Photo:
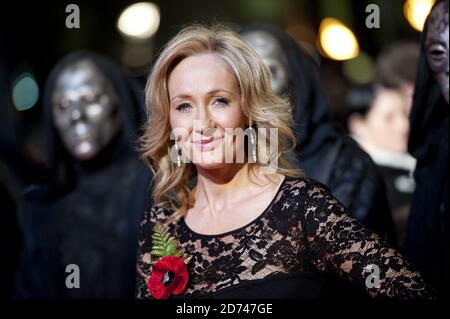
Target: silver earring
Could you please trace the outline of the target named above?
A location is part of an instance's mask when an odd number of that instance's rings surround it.
[[[180,152],[181,153],[179,145],[177,140],[175,140],[175,149],[177,153],[177,166],[180,167],[181,165],[181,156]]]
[[[256,163],[257,159],[256,152],[256,132],[254,128],[250,127],[250,133],[249,137],[250,141],[250,147],[252,163]]]

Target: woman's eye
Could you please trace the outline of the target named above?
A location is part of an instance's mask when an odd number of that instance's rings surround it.
[[[224,106],[229,104],[229,101],[225,98],[218,98],[214,100],[214,104],[221,106]]]
[[[185,112],[189,109],[188,108],[192,107],[187,103],[183,103],[179,105],[176,108],[176,110],[181,112]]]

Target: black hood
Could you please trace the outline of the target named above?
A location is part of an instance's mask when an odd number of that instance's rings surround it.
[[[448,111],[449,107],[444,98],[439,85],[435,79],[428,63],[426,52],[425,43],[428,30],[428,20],[427,18],[421,37],[421,49],[417,73],[412,110],[410,116],[410,133],[408,147],[409,151],[414,157],[419,158],[423,157],[427,151],[427,138],[431,131],[438,127],[442,126],[445,121],[448,121]],[[433,8],[438,4],[446,0],[436,2]],[[446,1],[448,8],[448,0]]]
[[[416,183],[416,188],[411,204],[407,236],[404,246],[404,254],[422,274],[427,281],[434,287],[438,297],[448,297],[449,269],[449,221],[448,217],[449,207],[449,120],[448,112],[449,105],[444,98],[439,85],[434,78],[426,58],[425,41],[428,29],[428,20],[421,37],[421,50],[412,111],[410,116],[411,130],[409,140],[409,152],[418,160],[414,175]],[[439,0],[435,5],[444,2]]]
[[[241,34],[251,31],[263,31],[268,33],[277,39],[288,60],[289,76],[290,80],[289,91],[289,95],[293,104],[294,132],[297,138],[297,142],[301,156],[304,156],[315,151],[319,147],[320,147],[325,139],[334,134],[334,130],[331,124],[332,116],[332,112],[321,83],[320,76],[317,65],[310,55],[301,49],[294,39],[285,32],[273,26],[263,25],[256,25],[242,29]]]
[[[45,86],[43,103],[44,119],[43,127],[47,145],[47,153],[49,157],[49,165],[53,173],[54,180],[50,183],[59,188],[66,188],[74,184],[77,175],[83,174],[87,174],[111,163],[124,156],[138,156],[136,151],[138,132],[142,124],[145,117],[143,94],[142,90],[136,81],[125,76],[118,66],[111,61],[97,54],[90,52],[81,51],[70,54],[58,62],[51,71]],[[60,138],[57,130],[53,123],[52,108],[51,98],[58,76],[65,67],[75,61],[83,59],[88,59],[95,64],[112,83],[119,100],[118,106],[122,116],[122,130],[114,140],[97,156],[91,160],[82,162],[75,159],[67,152]]]
[[[15,145],[17,141],[15,141],[16,137],[12,123],[12,119],[10,115],[9,108],[10,110],[9,100],[10,98],[8,90],[9,84],[8,84],[6,63],[4,63],[2,54],[3,50],[3,44],[1,36],[0,39],[0,159],[2,159],[8,155],[8,151]]]

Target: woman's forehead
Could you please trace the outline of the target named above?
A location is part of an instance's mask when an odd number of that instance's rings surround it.
[[[190,90],[209,92],[213,90],[223,89],[232,92],[239,88],[232,72],[225,62],[217,55],[208,53],[191,56],[184,59],[174,68],[169,77],[168,83],[169,89],[169,93],[173,93],[185,90],[189,92]]]

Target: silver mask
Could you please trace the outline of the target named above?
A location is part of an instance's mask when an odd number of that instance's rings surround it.
[[[272,76],[271,79],[271,86],[274,93],[278,95],[282,95],[286,93],[289,81],[288,64],[288,60],[284,52],[276,38],[266,31],[247,31],[241,34],[241,38],[251,47],[254,49],[263,60],[266,65],[270,70]]]
[[[448,8],[445,2],[442,2],[434,7],[428,20],[428,30],[425,42],[425,46],[429,65],[434,74],[435,79],[439,84],[444,97],[447,103],[449,103],[449,55],[448,57],[449,49],[449,23]]]
[[[87,59],[83,59],[70,64],[63,69],[57,78],[52,98],[52,111],[54,123],[67,150],[74,158],[81,160],[88,160],[93,158],[104,148],[109,144],[122,127],[122,120],[118,107],[119,100],[110,81],[94,63]]]

